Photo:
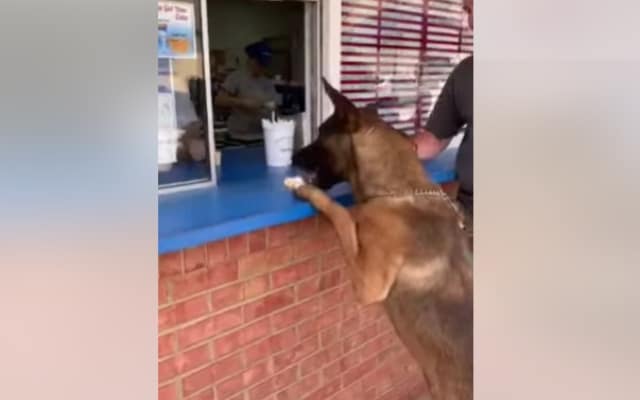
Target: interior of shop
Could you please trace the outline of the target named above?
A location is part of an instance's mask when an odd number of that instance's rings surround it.
[[[305,96],[306,69],[305,36],[305,3],[297,1],[232,0],[206,0],[206,17],[198,15],[202,5],[197,1],[186,1],[182,4],[191,4],[195,14],[195,44],[197,56],[191,59],[171,57],[159,58],[160,93],[165,92],[165,103],[158,106],[173,108],[173,118],[167,117],[163,123],[177,128],[179,139],[166,134],[167,141],[174,140],[173,145],[164,150],[170,153],[167,166],[160,165],[159,179],[161,187],[210,180],[211,173],[210,140],[214,139],[216,151],[233,148],[259,147],[265,145],[261,120],[291,119],[296,121],[296,137],[301,135],[301,115],[306,111]],[[211,91],[213,122],[208,126],[207,115],[207,90]],[[204,70],[204,51],[209,52],[209,85]],[[205,51],[201,26],[208,26],[208,47]],[[162,82],[163,70],[167,81],[163,88]],[[207,132],[210,125],[213,132]]]

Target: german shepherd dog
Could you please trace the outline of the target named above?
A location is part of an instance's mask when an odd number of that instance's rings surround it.
[[[473,283],[471,257],[467,238],[460,224],[461,218],[453,202],[427,177],[410,138],[387,124],[370,108],[359,109],[324,79],[324,87],[336,110],[320,127],[318,140],[294,153],[292,163],[307,174],[306,178],[287,178],[284,183],[299,197],[308,201],[332,223],[341,245],[356,298],[363,304],[382,302],[398,336],[421,367],[434,400],[470,400],[473,395]],[[350,183],[356,204],[350,211],[326,196],[324,191],[344,180]]]

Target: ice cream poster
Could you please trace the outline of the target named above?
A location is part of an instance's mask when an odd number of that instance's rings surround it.
[[[174,1],[160,1],[158,4],[158,58],[188,59],[196,59],[195,13],[193,4]]]

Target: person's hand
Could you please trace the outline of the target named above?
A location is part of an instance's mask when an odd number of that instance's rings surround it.
[[[419,158],[425,160],[429,160],[434,158],[440,154],[448,145],[451,139],[439,139],[432,133],[424,129],[422,129],[412,138]]]
[[[188,141],[188,151],[191,157],[194,161],[199,162],[205,160],[207,156],[207,148],[205,140],[200,138],[196,138],[198,139],[193,139]]]
[[[251,98],[241,98],[243,99],[238,99],[239,104],[240,103],[241,107],[247,110],[254,111],[258,111],[263,107],[263,103],[261,101]]]

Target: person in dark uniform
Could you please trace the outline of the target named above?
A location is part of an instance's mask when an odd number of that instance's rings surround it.
[[[457,200],[465,214],[465,223],[470,236],[473,237],[473,56],[469,56],[457,65],[448,78],[423,131],[419,132],[414,139],[417,146],[418,156],[423,159],[430,159],[435,157],[447,147],[453,137],[457,135],[460,130],[464,127],[464,135],[457,154],[456,169],[459,185]],[[469,27],[473,30],[473,0],[464,0],[464,9],[468,16]]]

